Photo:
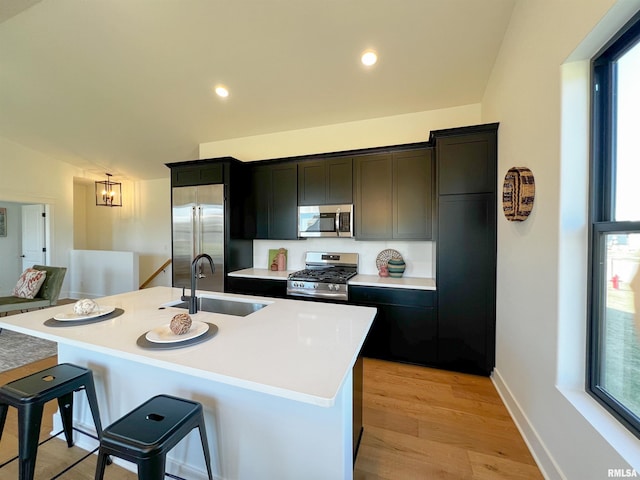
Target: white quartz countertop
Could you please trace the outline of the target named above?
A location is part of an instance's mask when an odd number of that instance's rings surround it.
[[[367,275],[359,274],[349,279],[348,284],[350,285],[365,286],[370,286],[390,288],[417,289],[422,290],[436,290],[435,279],[431,278],[407,277],[394,278],[390,277],[381,277],[377,275]]]
[[[370,286],[394,288],[430,290],[436,290],[436,286],[435,279],[431,278],[411,277],[392,278],[390,277],[381,277],[377,275],[367,275],[359,274],[347,281],[349,285]],[[234,277],[240,277],[264,279],[281,280],[285,281],[290,273],[296,272],[294,270],[280,271],[272,271],[268,269],[260,268],[249,268],[229,273],[228,275]]]
[[[258,278],[263,279],[282,280],[286,281],[289,274],[293,273],[298,270],[272,271],[265,268],[248,268],[228,273],[228,276],[235,277]]]
[[[98,304],[124,309],[122,316],[91,324],[56,327],[46,326],[44,322],[55,315],[74,311],[71,304],[0,318],[0,327],[97,352],[111,354],[127,359],[250,390],[326,407],[332,406],[340,388],[355,362],[376,313],[375,308],[198,291],[204,296],[243,301],[269,303],[266,307],[243,317],[203,312],[192,315],[193,320],[216,324],[220,330],[214,337],[200,344],[172,350],[158,350],[144,349],[136,344],[137,338],[152,329],[169,323],[173,316],[187,310],[162,305],[180,300],[181,288],[156,287],[97,299]]]

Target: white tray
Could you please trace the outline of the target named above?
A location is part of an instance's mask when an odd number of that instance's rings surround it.
[[[53,316],[54,319],[60,321],[78,321],[91,319],[99,317],[111,313],[115,310],[115,306],[100,306],[98,311],[88,314],[63,313]]]
[[[206,323],[198,321],[193,321],[191,327],[187,333],[181,335],[177,335],[172,332],[170,328],[170,324],[166,324],[155,328],[146,333],[145,338],[149,341],[155,343],[173,343],[180,342],[192,339],[204,334],[208,331],[209,325]]]

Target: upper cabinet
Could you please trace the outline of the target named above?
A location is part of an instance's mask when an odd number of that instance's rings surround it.
[[[495,134],[479,133],[472,133],[468,135],[461,134],[437,139],[436,146],[438,158],[443,160],[439,163],[438,174],[439,195],[482,193],[494,192],[496,188],[497,174],[495,156],[497,140]]]
[[[253,181],[256,222],[256,239],[297,239],[297,162],[283,162],[253,166]]]
[[[433,175],[433,158],[431,149],[422,149],[413,151],[394,153],[393,158],[393,239],[417,240],[432,239]]]
[[[433,157],[431,148],[419,148],[419,149],[359,156],[355,158],[355,237],[360,240],[386,240],[391,239],[414,240],[430,240],[432,236],[433,180]]]
[[[353,204],[353,157],[339,157],[318,160],[302,161],[298,163],[298,205],[305,206],[340,204]]]
[[[207,163],[200,161],[195,161],[191,162],[181,162],[167,165],[171,167],[171,185],[175,187],[184,186],[192,186],[224,183],[224,170],[222,160],[215,163]]]

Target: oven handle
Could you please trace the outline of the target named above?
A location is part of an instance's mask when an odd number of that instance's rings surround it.
[[[325,293],[318,295],[311,293],[306,293],[300,290],[288,290],[286,295],[298,296],[302,296],[312,298],[343,298],[346,300],[344,294],[338,293]]]

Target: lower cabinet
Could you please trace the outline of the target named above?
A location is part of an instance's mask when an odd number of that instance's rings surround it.
[[[360,286],[349,286],[349,304],[377,307],[378,312],[363,348],[362,354],[367,357],[432,366],[437,362],[437,334],[436,291]]]
[[[496,201],[494,193],[482,194],[448,195],[440,197],[438,226],[439,234],[437,264],[436,269],[438,276],[439,355],[438,362],[442,368],[475,374],[490,375],[495,363],[496,255]]]
[[[227,276],[227,292],[248,295],[265,296],[269,297],[284,298],[286,297],[286,288],[287,282],[282,280],[274,280],[258,278],[239,277]]]

